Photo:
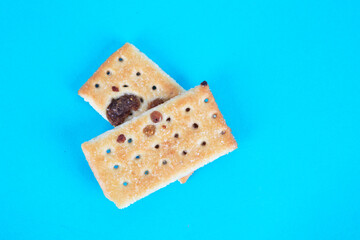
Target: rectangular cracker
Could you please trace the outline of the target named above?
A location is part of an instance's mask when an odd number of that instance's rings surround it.
[[[118,208],[124,208],[138,200],[203,166],[219,157],[228,153],[237,148],[237,144],[218,107],[205,81],[202,85],[198,86],[179,96],[173,98],[165,103],[154,108],[131,120],[89,141],[82,144],[82,149],[89,164],[106,197],[115,203]],[[162,117],[156,116],[156,111],[160,113]],[[155,124],[156,119],[161,120]]]
[[[125,94],[133,94],[141,98],[140,108],[125,119],[127,121],[139,115],[148,109],[150,104],[156,99],[161,99],[165,101],[184,92],[184,89],[173,79],[161,69],[144,54],[131,44],[127,43],[108,58],[93,75],[80,89],[78,93],[86,101],[102,116],[107,120],[107,109],[113,98],[114,100]],[[180,183],[185,183],[191,173],[187,178],[179,179]],[[112,121],[109,122],[115,126],[118,124],[113,124]],[[108,71],[110,71],[110,75],[107,75]],[[139,71],[140,76],[136,75]],[[152,89],[155,85],[156,89]]]
[[[126,43],[106,60],[93,75],[80,89],[78,93],[86,101],[102,116],[107,120],[107,109],[113,98],[114,100],[125,94],[133,94],[143,99],[139,109],[125,120],[128,120],[139,115],[148,109],[149,103],[158,98],[167,100],[184,92],[184,89],[173,79],[168,75],[144,54],[131,44]],[[113,87],[117,88],[118,91],[114,91]]]

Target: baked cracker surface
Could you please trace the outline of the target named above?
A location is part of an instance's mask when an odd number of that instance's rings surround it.
[[[218,107],[208,86],[204,84],[196,87],[181,95],[176,97],[109,131],[89,141],[82,144],[82,148],[88,162],[106,197],[115,203],[117,207],[124,208],[138,200],[188,174],[223,155],[227,154],[237,148],[237,144]]]

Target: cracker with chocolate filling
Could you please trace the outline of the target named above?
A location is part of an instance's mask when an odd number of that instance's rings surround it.
[[[163,103],[169,99],[182,93],[184,89],[162,70],[144,54],[139,51],[136,47],[128,43],[126,44],[110,56],[84,85],[80,89],[78,93],[86,101],[102,116],[114,126],[117,126],[129,120],[147,110]],[[184,178],[179,181],[184,184],[188,178]]]
[[[237,148],[237,144],[218,107],[205,81],[201,85],[154,108],[131,120],[89,141],[82,144],[82,148],[88,162],[106,197],[115,203],[117,207],[124,208],[138,200],[186,175],[212,161],[232,151]]]

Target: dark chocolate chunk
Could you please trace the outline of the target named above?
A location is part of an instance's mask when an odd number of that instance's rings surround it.
[[[132,94],[126,94],[116,99],[112,99],[111,103],[110,104],[107,108],[107,117],[109,121],[113,126],[117,126],[123,123],[133,110],[134,111],[135,111],[139,109],[141,103],[138,97]]]

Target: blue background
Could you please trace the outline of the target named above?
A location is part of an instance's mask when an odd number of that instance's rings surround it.
[[[286,1],[171,1],[19,1],[2,0],[0,4],[1,134],[0,201],[0,239],[249,239],[360,239],[360,2],[355,0],[323,1],[302,0]],[[184,186],[176,182],[122,211],[104,197],[81,151],[80,144],[112,128],[105,120],[77,95],[77,91],[107,57],[126,42],[133,43],[187,89],[207,80],[223,113],[239,144],[238,150],[197,171]]]

